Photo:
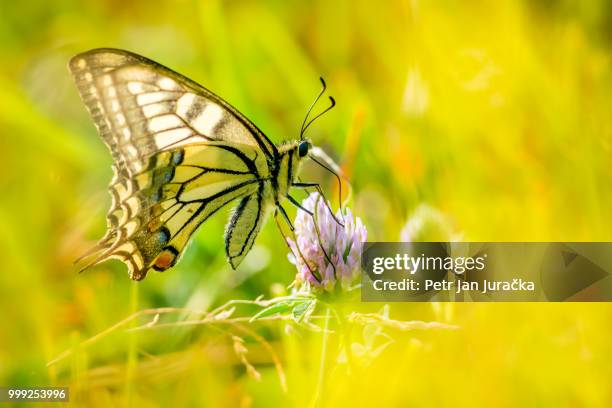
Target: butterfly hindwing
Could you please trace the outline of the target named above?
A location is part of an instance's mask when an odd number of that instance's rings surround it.
[[[92,264],[113,258],[119,259],[127,263],[131,278],[138,280],[143,279],[149,269],[162,271],[174,265],[180,256],[196,228],[218,210],[236,199],[256,193],[261,187],[266,168],[265,160],[254,151],[254,147],[223,142],[207,142],[162,152],[152,157],[147,169],[141,173],[124,178],[120,176],[110,188],[113,196],[111,209],[108,216],[109,222],[108,232],[95,249],[97,255]]]

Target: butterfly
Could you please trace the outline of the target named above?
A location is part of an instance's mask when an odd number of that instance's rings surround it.
[[[127,265],[130,279],[142,280],[150,270],[165,271],[176,264],[196,229],[212,215],[232,202],[238,201],[225,230],[225,252],[229,263],[235,270],[250,251],[263,224],[270,213],[281,214],[292,225],[280,202],[286,198],[301,209],[300,204],[288,193],[291,187],[321,189],[317,183],[301,183],[298,178],[301,165],[308,156],[330,171],[337,168],[323,152],[302,136],[313,121],[334,106],[335,100],[330,96],[331,105],[307,123],[308,115],[325,90],[325,82],[321,79],[323,87],[304,119],[299,140],[277,146],[254,124],[230,104],[199,84],[145,57],[124,50],[104,48],[91,50],[77,55],[70,60],[69,67],[81,96],[103,140],[112,152],[114,175],[109,187],[112,201],[107,217],[107,231],[97,244],[81,258],[94,258],[82,270],[109,259],[119,259]]]

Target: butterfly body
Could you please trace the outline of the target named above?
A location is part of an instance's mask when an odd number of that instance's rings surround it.
[[[226,228],[225,247],[228,260],[234,269],[238,266],[252,247],[261,227],[271,212],[278,207],[296,181],[300,165],[308,152],[310,142],[303,140],[276,146],[253,124],[236,109],[202,86],[148,59],[123,50],[97,49],[74,56],[69,65],[81,95],[103,139],[110,149],[114,160],[114,176],[109,188],[113,200],[107,216],[107,233],[86,256],[94,257],[87,267],[112,258],[121,260],[127,264],[131,279],[142,280],[150,269],[163,271],[175,265],[195,230],[212,215],[232,202],[238,202]]]

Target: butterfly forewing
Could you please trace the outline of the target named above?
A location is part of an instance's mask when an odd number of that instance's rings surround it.
[[[262,132],[235,109],[212,93],[194,82],[148,59],[125,51],[103,49],[90,51],[76,56],[70,61],[70,67],[82,97],[103,137],[120,167],[132,172],[141,170],[144,164],[142,159],[160,150],[205,140],[227,141],[258,146],[270,158],[277,149]]]
[[[229,224],[235,226],[227,231],[226,250],[233,266],[237,266],[253,244],[269,203],[263,201],[264,180],[269,178],[267,161],[277,155],[276,147],[245,117],[221,99],[196,83],[154,62],[126,51],[105,49],[86,52],[73,58],[69,64],[81,95],[114,159],[114,177],[109,188],[112,198],[111,208],[107,216],[108,231],[91,253],[97,255],[90,265],[114,257],[127,263],[132,279],[142,279],[149,269],[164,270],[174,265],[195,229],[212,214],[233,200],[244,197]]]

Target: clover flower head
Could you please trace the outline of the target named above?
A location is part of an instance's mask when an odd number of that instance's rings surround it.
[[[295,264],[298,270],[296,278],[296,287],[308,286],[315,291],[333,291],[338,287],[343,290],[348,290],[360,274],[362,249],[367,237],[367,231],[359,217],[354,218],[349,208],[335,212],[336,219],[331,215],[329,201],[326,205],[323,197],[317,193],[312,193],[302,202],[302,206],[314,215],[299,209],[294,223],[296,241],[287,239],[292,252],[289,256],[290,261]]]

